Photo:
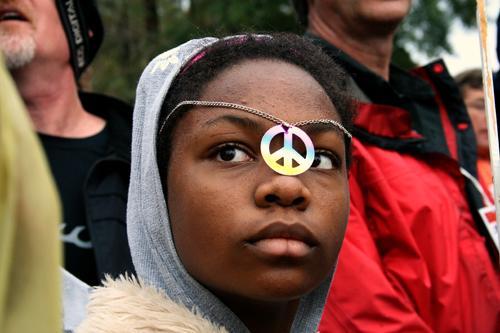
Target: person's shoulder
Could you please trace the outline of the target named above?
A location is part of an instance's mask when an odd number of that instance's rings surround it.
[[[443,59],[437,59],[425,64],[421,65],[412,69],[407,72],[411,75],[416,76],[425,81],[431,81],[435,82],[438,81],[445,82],[454,86],[456,85],[452,75],[449,71],[447,66]],[[400,71],[406,71],[401,69],[400,69]]]

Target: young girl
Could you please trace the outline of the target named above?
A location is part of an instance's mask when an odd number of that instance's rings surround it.
[[[304,39],[291,35],[247,35],[222,39],[208,38],[191,41],[156,57],[145,69],[138,85],[134,119],[131,180],[127,221],[131,253],[140,281],[125,278],[106,282],[104,287],[94,292],[87,318],[77,332],[316,332],[343,237],[349,209],[347,170],[350,153],[350,110],[342,75],[335,63]]]

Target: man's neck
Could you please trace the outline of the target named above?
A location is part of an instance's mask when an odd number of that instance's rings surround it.
[[[323,39],[329,43],[335,46],[366,67],[386,80],[389,80],[389,72],[393,47],[394,32],[380,33],[373,34],[361,33],[352,27],[345,27],[341,24],[330,24],[326,23],[312,13],[310,13],[308,32]]]
[[[21,96],[26,106],[37,132],[55,136],[73,138],[81,138],[93,135],[101,131],[105,124],[104,120],[85,111],[79,99],[77,86],[73,76],[73,71],[69,65],[62,67],[48,64],[38,64],[34,62],[22,68],[11,72]]]

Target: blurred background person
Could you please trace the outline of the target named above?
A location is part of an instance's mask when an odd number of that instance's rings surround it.
[[[488,139],[488,132],[486,118],[484,93],[481,68],[464,71],[459,74],[454,78],[459,88],[472,123],[475,135],[477,146],[477,154],[478,158],[477,163],[478,175],[481,185],[488,191],[488,195],[493,199],[493,183],[490,159]]]
[[[71,273],[88,284],[96,285],[106,273],[115,276],[125,271],[134,272],[127,241],[125,220],[130,160],[131,111],[129,106],[115,99],[100,95],[78,92],[77,80],[95,56],[103,37],[103,27],[94,1],[66,0],[0,0],[0,49],[5,56],[7,66],[15,82],[42,143],[58,188],[63,206],[63,218],[61,226],[61,236],[64,243],[64,266]]]

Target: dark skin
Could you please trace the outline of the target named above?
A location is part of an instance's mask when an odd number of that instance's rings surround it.
[[[252,332],[285,332],[290,330],[300,298],[317,287],[329,276],[336,261],[344,234],[349,210],[349,198],[344,139],[336,128],[317,126],[303,127],[314,143],[317,158],[313,168],[298,176],[281,176],[267,166],[260,155],[260,142],[263,134],[275,124],[258,116],[230,109],[197,107],[189,111],[179,122],[174,130],[172,150],[167,178],[168,204],[173,236],[177,251],[186,269],[192,276],[216,295],[239,317]],[[339,121],[339,117],[332,103],[320,85],[306,72],[297,66],[274,60],[252,60],[240,63],[225,70],[206,86],[199,99],[239,103],[265,111],[289,122],[325,118]],[[279,139],[273,145],[280,146]]]

